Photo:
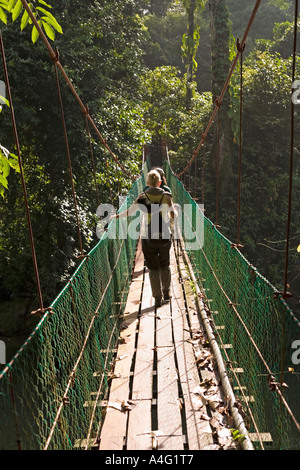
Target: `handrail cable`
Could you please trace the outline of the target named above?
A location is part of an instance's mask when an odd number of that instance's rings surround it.
[[[119,166],[124,172],[127,176],[133,179],[136,179],[136,176],[132,175],[127,169],[120,161],[107,144],[106,140],[103,137],[91,116],[89,112],[88,107],[84,105],[62,65],[58,59],[55,63],[61,72],[71,91],[79,105],[83,114],[85,114],[89,122],[98,136],[102,144],[108,151]],[[49,52],[51,60],[56,61],[56,53],[53,49],[34,15],[31,10],[26,0],[21,0],[22,3],[30,18],[38,31],[41,38]]]
[[[0,31],[0,41],[1,53],[4,71],[6,85],[7,91],[12,124],[13,128],[14,137],[18,159],[20,173],[23,193],[24,202],[29,234],[31,248],[35,275],[38,294],[40,307],[40,311],[44,311],[43,301],[40,282],[39,271],[37,261],[35,246],[32,227],[29,207],[27,191],[23,168],[23,166],[21,154],[17,128],[12,98],[9,79],[4,48],[1,30]]]
[[[229,83],[238,61],[241,52],[242,51],[238,50],[232,64],[226,80],[217,102],[209,121],[209,122],[195,151],[194,150],[193,156],[181,172],[177,173],[172,171],[175,176],[180,177],[186,172],[192,162],[195,158],[204,142],[205,139],[210,129],[220,106],[223,100],[226,91],[228,87]],[[255,18],[257,12],[261,4],[261,0],[257,0],[253,10],[247,26],[240,44],[241,48],[243,48],[245,44],[250,30]],[[21,0],[22,2],[25,0]]]
[[[238,318],[249,338],[268,373],[269,378],[273,376],[274,374],[269,367],[258,346],[252,336],[251,333],[245,323],[238,311],[234,303],[230,298],[226,292],[219,279],[213,267],[209,261],[204,251],[203,247],[200,247],[201,251],[208,266],[220,289],[227,301],[229,306],[232,308],[237,318]],[[297,420],[285,399],[281,390],[280,391],[281,384],[274,383],[274,389],[278,394],[282,404],[286,409],[296,427],[298,432],[300,433],[300,425]]]
[[[286,241],[285,270],[284,273],[284,290],[283,297],[291,296],[287,291],[288,284],[287,283],[288,266],[289,250],[290,229],[291,221],[292,192],[293,174],[294,143],[294,103],[292,98],[291,100],[291,114],[290,149],[290,159],[289,182],[288,212],[287,220]],[[297,34],[298,12],[298,0],[295,0],[294,30],[293,47],[293,53],[292,76],[292,84],[295,80],[296,59],[297,39]]]
[[[55,428],[58,423],[63,407],[67,400],[69,391],[72,385],[77,369],[82,358],[95,321],[99,314],[99,311],[114,274],[119,260],[124,242],[124,239],[122,241],[119,252],[114,266],[111,272],[106,286],[103,292],[99,303],[95,311],[88,328],[87,333],[84,339],[79,355],[71,372],[69,375],[69,379],[66,386],[62,399],[59,406],[54,420],[45,445],[44,450],[47,450],[49,446],[54,433]]]
[[[239,43],[239,39],[237,39],[237,49],[240,50],[240,107],[239,130],[239,149],[238,172],[238,198],[237,231],[237,245],[239,248],[243,246],[240,243],[240,227],[241,205],[241,188],[242,166],[242,131],[243,109],[243,54],[246,44],[244,42],[243,46]]]

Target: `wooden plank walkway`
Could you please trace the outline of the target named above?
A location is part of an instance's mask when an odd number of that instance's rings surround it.
[[[175,255],[175,246],[171,248],[172,294],[171,301],[158,309],[154,309],[154,300],[152,296],[148,271],[144,267],[144,259],[139,242],[136,257],[133,278],[124,314],[124,329],[121,330],[113,377],[108,400],[104,405],[106,411],[101,430],[99,450],[183,450],[220,449],[235,448],[229,427],[231,423],[224,401],[218,378],[197,313],[192,288],[187,271],[181,257]]]

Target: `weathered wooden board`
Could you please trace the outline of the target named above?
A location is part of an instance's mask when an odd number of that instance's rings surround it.
[[[172,311],[174,334],[178,367],[183,395],[188,445],[190,450],[197,450],[203,448],[213,443],[212,430],[207,420],[202,417],[206,415],[203,409],[197,406],[197,401],[193,400],[194,396],[193,392],[200,383],[200,378],[195,358],[194,348],[191,342],[191,335],[187,317],[189,306],[191,299],[185,290],[185,300],[183,294],[183,290],[184,286],[179,281],[179,272],[176,277],[174,274],[172,306]],[[186,273],[184,265],[181,265],[181,273],[183,280],[187,279]],[[176,266],[175,260],[172,260],[172,264]],[[193,326],[195,329],[196,325],[194,322]],[[199,322],[197,326],[199,329]]]
[[[157,376],[157,416],[158,430],[163,434],[158,439],[158,449],[175,450],[183,449],[183,444],[184,438],[182,429],[181,408],[181,402],[179,394],[179,380],[175,360],[175,345],[173,339],[173,329],[171,311],[171,302],[157,310],[156,327]],[[174,272],[174,265],[171,266],[172,274],[172,282],[176,281],[176,272]]]
[[[132,392],[132,400],[137,403],[133,409],[129,414],[127,444],[127,450],[152,450],[152,439],[150,433],[152,426],[151,414],[153,391],[153,370],[154,348],[154,328],[155,322],[153,301],[148,271],[145,276],[142,300],[138,329],[137,346],[133,373]]]
[[[99,450],[122,450],[126,440],[127,420],[129,411],[116,408],[129,400],[130,377],[132,361],[135,345],[135,337],[138,320],[138,315],[140,308],[140,301],[143,284],[143,258],[141,255],[141,246],[139,242],[137,250],[134,273],[133,274],[133,279],[125,307],[124,316],[123,329],[121,330],[114,372],[115,378],[112,379],[108,402],[103,426],[101,430]]]

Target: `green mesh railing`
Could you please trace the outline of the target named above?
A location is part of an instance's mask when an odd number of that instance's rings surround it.
[[[138,240],[123,236],[116,230],[117,238],[110,236],[116,225],[114,221],[96,246],[82,262],[66,286],[50,307],[54,310],[45,315],[29,338],[0,375],[0,449],[74,449],[86,446],[86,439],[98,436],[102,418],[101,400],[106,398],[109,382],[109,374],[119,333],[121,314],[124,308],[131,278],[131,268]],[[250,433],[259,433],[263,442],[255,442],[255,448],[286,449],[300,449],[298,426],[300,419],[300,409],[298,402],[300,383],[296,365],[292,361],[293,345],[300,337],[300,326],[293,314],[276,290],[210,222],[166,164],[167,181],[172,190],[174,201],[183,208],[181,229],[187,250],[200,286],[205,290],[216,333],[232,385],[243,406]],[[121,209],[133,202],[145,184],[146,164],[143,174],[134,184]],[[189,239],[196,232],[200,245],[203,237],[204,246],[194,246]],[[272,382],[279,382],[281,370],[288,388],[275,386]],[[270,371],[275,377],[270,379]]]
[[[102,417],[100,403],[105,397],[108,387],[109,374],[114,356],[114,350],[119,335],[120,315],[124,309],[131,279],[131,273],[136,247],[137,240],[122,237],[117,229],[115,240],[111,233],[119,222],[114,221],[95,247],[81,263],[69,282],[51,305],[53,311],[45,314],[29,338],[7,366],[0,374],[0,450],[18,449],[25,450],[54,449],[65,450],[74,449],[78,443],[84,446],[84,439],[97,437]],[[127,198],[119,210],[133,202],[144,186],[144,173],[133,185]]]
[[[183,211],[182,233],[196,277],[205,292],[215,326],[215,330],[225,362],[228,366],[228,373],[237,396],[249,418],[249,433],[261,433],[261,441],[253,443],[257,449],[300,449],[300,436],[299,432],[300,414],[299,398],[300,394],[300,371],[292,356],[296,353],[294,342],[300,340],[300,325],[282,297],[276,294],[276,289],[248,262],[237,248],[232,246],[231,242],[224,237],[204,215],[203,211],[191,197],[182,184],[173,174],[167,163],[165,169],[168,184],[172,190],[174,201],[182,207],[191,206],[193,211]],[[202,220],[201,233],[197,234],[199,241],[203,237],[204,242],[203,247],[195,250],[190,241],[191,233],[196,232],[196,214]],[[283,371],[283,381],[288,387],[279,387],[279,392],[274,389],[274,382],[279,382]],[[298,348],[300,358],[300,341]]]

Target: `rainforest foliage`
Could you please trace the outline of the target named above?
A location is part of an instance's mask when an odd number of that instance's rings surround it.
[[[167,142],[173,170],[181,170],[190,159],[201,138],[236,52],[236,39],[242,38],[255,3],[247,0],[93,0],[87,3],[77,0],[36,0],[30,4],[51,45],[59,51],[59,59],[110,148],[131,173],[137,175],[140,170],[143,145]],[[243,57],[243,116],[241,214],[241,242],[244,246],[243,253],[273,285],[282,290],[288,199],[292,55],[294,2],[290,0],[267,0],[261,7],[250,31]],[[77,265],[79,251],[68,163],[53,63],[19,1],[0,0],[0,20],[19,138],[42,288],[46,303],[52,301]],[[0,335],[1,331],[1,305],[21,301],[30,311],[36,303],[36,290],[18,162],[1,62],[0,67],[0,272]],[[98,241],[96,233],[96,189],[93,178],[90,148],[85,118],[65,83],[61,78],[61,90],[84,248],[86,252]],[[239,139],[240,80],[238,64],[221,107],[220,179],[219,223],[224,234],[234,242],[236,237]],[[289,274],[289,290],[293,293],[292,306],[296,314],[299,308],[300,274],[300,228],[296,218],[300,211],[299,108],[295,105],[295,148]],[[113,202],[117,207],[119,195],[125,194],[132,184],[103,146],[97,136],[91,131],[93,155],[96,167],[96,180],[101,202]],[[216,161],[217,135],[215,121],[205,142],[205,186],[204,196],[206,215],[213,221],[216,214]],[[202,151],[185,181],[193,196],[201,199]],[[297,62],[296,78],[300,79],[300,66]]]

